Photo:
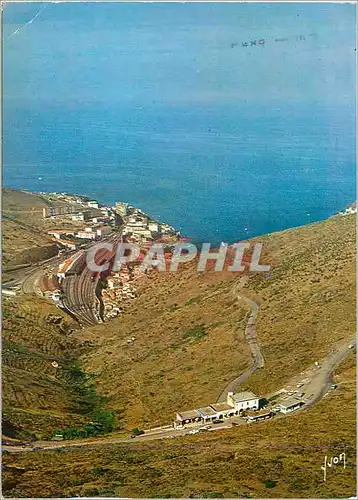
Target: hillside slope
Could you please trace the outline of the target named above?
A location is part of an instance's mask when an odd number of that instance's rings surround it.
[[[45,259],[57,254],[57,246],[53,244],[52,240],[44,230],[42,219],[42,209],[49,205],[46,202],[41,196],[27,192],[4,188],[2,191],[2,215],[3,223],[2,234],[3,266],[6,268],[13,266],[35,262]]]
[[[234,286],[242,277],[234,273],[196,272],[195,263],[188,263],[180,273],[151,273],[141,284],[138,299],[128,306],[123,316],[108,323],[105,328],[98,326],[84,333],[84,337],[96,343],[96,348],[83,359],[86,368],[98,374],[98,390],[109,396],[113,407],[122,413],[128,429],[137,425],[149,426],[171,422],[176,411],[198,407],[214,402],[227,383],[240,373],[252,362],[244,334],[249,307],[233,295]],[[250,274],[240,293],[256,300],[260,305],[257,326],[257,337],[267,364],[246,381],[245,386],[262,395],[280,389],[284,383],[325,355],[336,345],[353,337],[355,328],[355,216],[338,216],[326,221],[257,238],[264,245],[262,261],[272,265],[270,273]],[[137,340],[127,345],[127,339],[133,337]]]
[[[335,377],[340,386],[311,410],[287,418],[243,426],[225,431],[173,439],[123,445],[106,445],[50,451],[30,452],[13,455],[5,454],[3,458],[3,493],[10,497],[100,496],[144,498],[322,498],[346,498],[356,495],[356,438],[355,357],[353,352],[337,371]],[[346,468],[341,464],[327,470],[327,482],[323,480],[322,467],[326,454],[328,458],[346,453]]]

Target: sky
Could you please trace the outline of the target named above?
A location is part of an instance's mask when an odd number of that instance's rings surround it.
[[[266,103],[287,100],[297,103],[319,102],[324,106],[351,104],[354,100],[355,78],[355,7],[350,4],[303,3],[299,4],[171,3],[118,3],[7,3],[3,13],[4,37],[4,103],[34,107],[46,104],[53,106],[84,107],[98,104],[110,106],[121,105],[148,105],[153,102],[173,105],[219,105],[232,102]],[[242,47],[242,42],[265,38],[265,45]],[[287,42],[273,42],[277,38],[288,38]],[[304,41],[297,38],[301,35],[306,37]]]

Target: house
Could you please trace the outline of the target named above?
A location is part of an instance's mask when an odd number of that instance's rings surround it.
[[[159,224],[155,222],[149,222],[148,225],[148,230],[152,232],[159,233],[160,231]]]
[[[64,278],[68,275],[67,274],[73,265],[74,262],[73,259],[69,258],[70,259],[67,259],[63,262],[59,264],[57,275],[58,278]]]
[[[62,237],[64,233],[61,231],[54,230],[52,231],[48,231],[48,234],[52,236],[57,239],[61,239],[61,237]]]
[[[89,239],[93,240],[96,239],[96,233],[93,232],[81,231],[76,234],[77,239],[78,238],[83,239]]]
[[[226,403],[214,403],[216,404],[211,404],[211,407],[215,410],[217,417],[215,418],[221,419],[225,417],[225,418],[232,417],[236,415],[238,415],[238,411],[233,408],[232,406]]]
[[[126,216],[128,212],[129,204],[127,203],[121,202],[117,202],[115,206],[115,209],[116,213],[122,217],[124,217]]]
[[[300,408],[304,403],[303,401],[294,397],[290,398],[288,398],[277,405],[279,411],[285,414],[289,413],[296,410]]]
[[[75,221],[83,221],[88,220],[89,216],[88,213],[84,212],[80,212],[76,214],[73,214],[72,216],[72,220]]]
[[[178,413],[177,413],[176,417],[176,421],[174,423],[174,427],[181,427],[187,424],[196,423],[202,421],[202,414],[197,410],[189,410],[191,411],[186,411]]]
[[[194,424],[199,422],[203,423],[207,423],[216,420],[223,420],[221,419],[237,416],[239,412],[229,405],[225,403],[216,403],[194,410],[181,412],[176,414],[176,419],[174,423],[174,427],[179,428],[183,427],[185,425]]]
[[[57,239],[61,239],[63,236],[70,235],[74,236],[75,233],[73,231],[67,230],[58,229],[54,229],[49,231],[48,230],[48,234],[53,236]]]
[[[98,209],[99,207],[99,203],[95,200],[90,200],[92,201],[88,201],[87,204],[90,208],[93,208]]]
[[[108,207],[101,207],[100,209],[103,214],[108,217],[112,215],[112,212],[110,208]]]
[[[181,428],[186,425],[194,424],[200,422],[206,423],[212,421],[237,416],[245,410],[253,409],[258,410],[259,408],[259,400],[260,398],[250,391],[246,391],[236,394],[230,391],[228,394],[226,403],[217,403],[211,404],[205,407],[193,410],[177,413],[174,423],[174,428]]]
[[[229,392],[227,396],[227,404],[234,408],[240,412],[246,410],[255,409],[259,409],[259,400],[260,398],[250,391],[244,391],[239,393]]]

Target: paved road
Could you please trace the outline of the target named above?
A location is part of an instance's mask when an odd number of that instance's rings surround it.
[[[171,428],[160,430],[147,430],[144,435],[134,438],[128,438],[108,436],[103,438],[71,441],[63,441],[35,442],[16,445],[4,444],[2,449],[12,453],[27,451],[46,450],[60,448],[129,443],[152,440],[173,438],[189,434],[191,429],[175,430]],[[305,404],[302,409],[285,415],[280,413],[279,418],[285,418],[310,408],[324,397],[329,392],[333,372],[352,350],[349,346],[352,345],[356,346],[356,339],[352,338],[350,342],[340,346],[329,354],[322,360],[305,387]],[[253,366],[231,382],[224,390],[220,396],[219,401],[231,390],[248,378],[256,369],[264,367],[264,360],[256,340],[255,325],[259,307],[257,303],[251,299],[238,294],[238,299],[246,301],[251,306],[251,311],[246,328],[246,337],[251,349],[254,361]],[[221,424],[214,425],[209,432],[230,428],[233,422],[242,425],[247,425],[245,421],[237,417],[225,421]],[[83,288],[83,283],[89,283],[85,276],[80,283],[69,287],[70,291],[80,289],[86,296],[90,292],[87,288]],[[79,298],[73,297],[74,304]],[[235,288],[235,295],[238,289]]]
[[[246,339],[250,347],[253,360],[252,366],[248,368],[240,375],[230,382],[221,393],[216,402],[226,402],[228,392],[236,392],[237,388],[246,380],[258,369],[264,367],[264,359],[256,338],[256,320],[259,309],[259,305],[251,299],[240,294],[237,295],[238,300],[244,300],[251,308],[251,312],[246,325],[245,334]]]
[[[2,449],[12,453],[17,453],[25,451],[29,451],[46,450],[60,448],[115,444],[128,443],[138,443],[136,442],[173,438],[190,434],[191,429],[187,428],[180,430],[175,430],[169,427],[162,430],[155,429],[146,431],[144,435],[133,438],[114,437],[110,436],[96,439],[92,439],[71,441],[47,441],[35,442],[17,445],[3,444]],[[304,411],[320,401],[328,392],[330,388],[332,373],[337,367],[353,351],[348,346],[352,344],[356,346],[356,340],[353,338],[350,344],[345,344],[331,353],[321,361],[319,370],[318,368],[310,382],[310,387],[313,391],[310,398],[306,399],[306,403],[301,409],[291,413],[285,414],[279,414],[273,418],[287,418],[300,412]],[[231,428],[233,422],[240,425],[248,425],[245,420],[238,417],[227,420],[220,424],[213,425],[209,432]]]
[[[333,351],[327,356],[319,362],[319,367],[315,367],[315,373],[309,382],[303,387],[305,395],[304,402],[305,400],[305,406],[301,409],[305,409],[312,406],[325,396],[325,394],[329,391],[332,381],[332,374],[335,369],[348,355],[353,350],[348,346],[356,346],[356,339],[354,336],[348,344],[345,343]]]

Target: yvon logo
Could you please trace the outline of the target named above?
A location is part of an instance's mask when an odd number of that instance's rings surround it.
[[[330,469],[334,466],[343,465],[344,470],[346,467],[346,454],[342,452],[339,456],[335,456],[330,458],[330,460],[326,460],[329,458],[325,455],[324,464],[321,468],[323,471],[324,477],[324,481],[326,481],[327,475],[327,465]]]

